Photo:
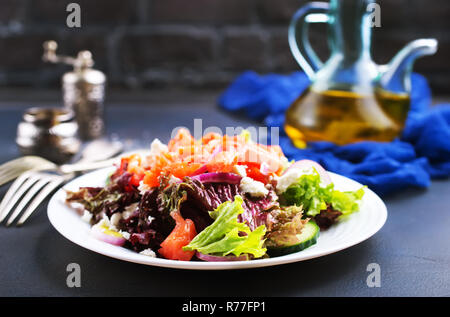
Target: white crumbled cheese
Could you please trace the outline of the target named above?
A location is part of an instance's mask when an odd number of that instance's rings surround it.
[[[245,177],[247,176],[246,171],[247,166],[245,165],[234,165],[233,170],[233,172],[241,176],[241,177]]]
[[[130,238],[130,233],[129,233],[125,231],[120,230],[119,232],[122,236],[124,238],[127,240],[131,239]]]
[[[102,219],[96,224],[95,225],[104,231],[105,227],[106,228],[112,231],[118,232],[118,230],[111,222],[111,221],[108,216],[104,214]]]
[[[150,148],[150,155],[159,155],[164,152],[167,152],[168,150],[168,149],[167,145],[164,144],[157,138],[152,141]]]
[[[122,218],[125,219],[129,218],[137,208],[138,206],[138,202],[131,204],[125,207],[123,212],[122,213]]]
[[[262,182],[256,181],[249,177],[244,177],[241,179],[240,186],[240,190],[245,193],[247,193],[254,197],[262,197],[266,196],[269,192],[269,191]]]
[[[147,191],[151,190],[151,187],[146,184],[142,181],[140,181],[138,188],[139,191],[141,195],[144,195]]]
[[[110,221],[109,217],[105,214],[103,214],[103,216],[101,220],[97,223],[97,225],[109,227],[110,225]]]
[[[148,216],[148,224],[152,224],[151,223],[155,218],[151,216]]]
[[[92,218],[93,214],[87,210],[84,210],[83,216],[80,218],[84,221],[88,223],[90,223],[90,222]]]
[[[313,169],[312,168],[302,169],[294,168],[290,168],[292,169],[287,170],[283,175],[277,178],[276,179],[277,183],[276,184],[276,188],[277,194],[281,194],[286,191],[288,187],[297,182],[299,178],[303,175],[307,174],[311,174],[313,173]]]
[[[94,227],[98,228],[101,232],[104,232],[105,228],[108,228],[109,230],[110,224],[109,218],[105,215],[103,215],[103,218],[97,223],[92,227]]]
[[[270,167],[269,166],[266,162],[262,162],[260,166],[260,172],[265,175],[267,175],[269,172]]]
[[[114,217],[114,215],[120,215],[120,218],[121,217],[120,213],[116,213],[111,216],[111,220],[105,215],[103,215],[103,217],[98,223],[93,226],[94,227],[98,228],[101,232],[105,232],[106,229],[116,232],[122,235],[122,237],[129,241],[130,237],[130,233],[120,230],[115,226],[118,225],[118,216]],[[116,225],[113,224],[113,222],[116,222]]]
[[[120,221],[122,218],[122,213],[118,212],[112,215],[110,219],[110,228],[115,230],[116,232]]]
[[[154,251],[152,249],[148,248],[149,249],[146,249],[140,252],[140,254],[152,257],[156,257],[156,255]]]

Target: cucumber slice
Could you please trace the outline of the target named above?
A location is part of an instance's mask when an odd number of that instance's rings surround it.
[[[267,247],[267,252],[270,256],[274,257],[275,256],[279,256],[301,251],[315,244],[319,235],[320,230],[318,226],[315,222],[309,221],[304,227],[301,233],[297,235],[299,242],[293,245],[280,246],[274,247]]]

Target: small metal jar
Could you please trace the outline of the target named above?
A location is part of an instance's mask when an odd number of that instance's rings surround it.
[[[77,138],[78,126],[75,120],[75,116],[73,111],[69,109],[38,107],[27,109],[23,116],[22,120],[19,124],[17,130],[16,142],[23,155],[36,155],[47,159],[55,163],[60,164],[67,162],[78,152],[81,146],[81,141]]]

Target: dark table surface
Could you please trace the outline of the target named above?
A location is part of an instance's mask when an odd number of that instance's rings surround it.
[[[46,215],[47,200],[35,213],[23,227],[0,228],[0,296],[228,296],[450,296],[450,181],[434,181],[428,190],[409,190],[396,195],[384,198],[389,214],[385,226],[371,238],[360,244],[340,252],[316,259],[273,267],[244,270],[222,271],[191,271],[144,266],[113,259],[84,249],[66,240],[50,224]],[[168,141],[172,129],[178,126],[193,128],[193,118],[202,118],[204,127],[215,126],[221,128],[238,126],[247,127],[256,123],[220,111],[215,105],[215,93],[150,93],[144,94],[116,94],[108,101],[106,114],[108,134],[114,134],[126,142],[128,148],[147,146],[153,138],[158,137],[164,142]],[[0,92],[0,164],[19,155],[14,142],[16,125],[21,118],[21,114],[26,107],[42,105],[58,105],[58,94],[54,92],[37,94]],[[81,268],[81,288],[69,288],[65,282],[68,274],[66,270],[68,263],[78,263]],[[366,282],[369,274],[366,267],[371,263],[379,264],[381,271],[381,286],[372,288],[368,287]],[[7,185],[0,188],[0,198],[7,191]]]

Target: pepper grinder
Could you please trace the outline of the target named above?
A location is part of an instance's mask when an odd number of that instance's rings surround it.
[[[106,76],[103,72],[92,68],[94,64],[91,52],[87,51],[80,51],[76,57],[57,55],[56,52],[58,46],[55,41],[46,41],[43,45],[44,49],[43,60],[46,62],[68,64],[74,67],[73,71],[65,73],[62,78],[62,87],[64,104],[65,108],[72,110],[75,114],[79,130],[79,137],[84,140],[91,140],[103,136],[105,128],[104,119],[104,103]]]

